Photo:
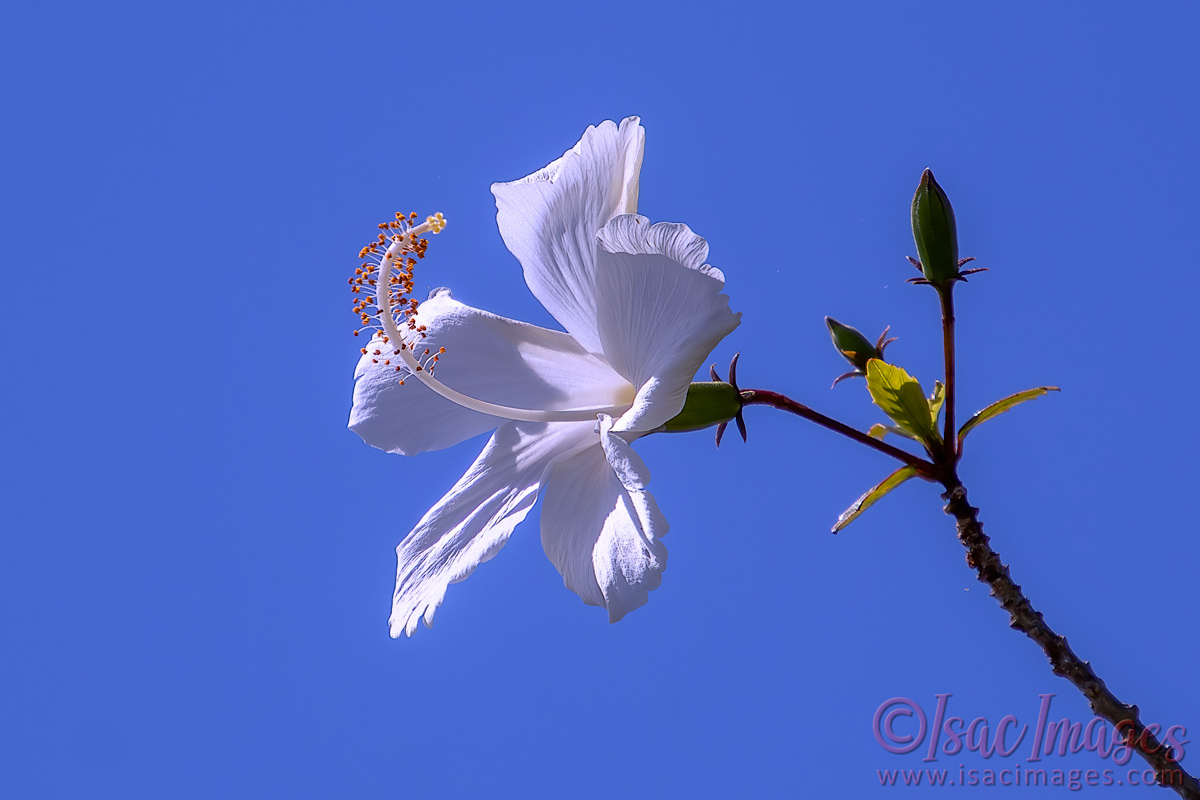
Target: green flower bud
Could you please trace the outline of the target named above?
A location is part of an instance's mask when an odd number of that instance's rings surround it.
[[[827,315],[825,321],[830,331],[834,347],[855,367],[852,371],[839,376],[833,382],[833,386],[846,379],[866,374],[867,363],[872,359],[883,360],[885,348],[896,339],[887,337],[890,326],[886,328],[873,346],[857,329],[842,324]]]
[[[859,372],[865,373],[867,362],[872,358],[882,358],[882,354],[857,329],[842,324],[827,315],[825,321],[830,331],[832,340],[835,347]]]
[[[931,170],[925,169],[912,203],[912,229],[924,278],[938,288],[946,287],[959,276],[959,254],[954,213],[948,197],[935,180]]]
[[[667,432],[682,432],[699,430],[733,420],[741,410],[742,402],[739,390],[732,384],[719,381],[710,382],[694,382],[689,385],[684,406],[680,413],[667,422],[664,427]]]

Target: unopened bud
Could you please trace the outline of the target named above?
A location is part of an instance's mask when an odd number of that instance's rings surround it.
[[[938,288],[946,287],[959,276],[959,254],[954,213],[948,197],[935,180],[931,170],[926,169],[914,196],[912,206],[912,229],[924,278]]]
[[[868,361],[875,359],[883,360],[886,347],[897,339],[888,337],[890,326],[886,328],[873,346],[857,329],[842,324],[826,315],[825,321],[830,331],[834,347],[855,367],[852,371],[839,376],[833,381],[833,386],[848,378],[865,375]]]
[[[684,406],[680,413],[667,422],[664,427],[667,432],[682,432],[699,430],[733,420],[742,408],[742,400],[739,390],[732,384],[719,381],[711,382],[694,382],[689,385]]]
[[[827,315],[825,321],[830,331],[832,340],[835,347],[859,372],[865,373],[867,362],[872,358],[882,358],[882,354],[855,328],[842,324]]]

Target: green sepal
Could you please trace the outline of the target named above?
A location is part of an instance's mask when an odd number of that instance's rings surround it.
[[[827,315],[825,321],[830,331],[832,341],[839,353],[844,357],[860,372],[865,373],[867,362],[872,358],[882,358],[881,354],[872,343],[868,340],[855,328],[842,324]]]
[[[896,487],[918,474],[916,469],[911,466],[903,466],[890,475],[855,501],[846,511],[841,514],[832,529],[832,533],[837,533],[858,517],[868,508]]]
[[[911,214],[914,239],[924,278],[938,288],[946,287],[959,277],[959,253],[954,213],[948,197],[935,180],[932,171],[926,168],[913,198]]]
[[[689,385],[684,406],[680,413],[665,423],[664,428],[667,432],[683,432],[699,430],[733,420],[741,409],[742,403],[740,392],[733,384],[719,381],[694,382]]]
[[[958,438],[960,442],[965,438],[966,434],[981,424],[1005,412],[1022,403],[1045,395],[1052,391],[1060,391],[1059,387],[1051,386],[1043,386],[1017,393],[995,402],[971,416],[959,429]]]
[[[930,447],[941,441],[936,429],[933,410],[918,381],[901,368],[873,358],[868,363],[866,376],[868,389],[874,401],[899,427]]]

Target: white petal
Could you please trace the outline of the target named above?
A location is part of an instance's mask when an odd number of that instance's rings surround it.
[[[644,488],[650,477],[643,463],[625,440],[611,432],[612,418],[603,417],[601,428],[603,448],[590,447],[571,458],[556,463],[549,476],[543,501],[541,525],[543,548],[563,576],[564,584],[589,604],[607,607],[611,623],[648,601],[648,592],[658,587],[668,554],[660,540],[669,528],[651,494]]]
[[[548,409],[627,403],[632,399],[633,388],[601,359],[589,354],[568,335],[491,314],[455,301],[447,289],[438,289],[418,308],[417,323],[427,326],[425,345],[433,352],[447,348],[435,368],[435,377],[448,386],[480,399],[516,407]],[[504,420],[462,408],[436,394],[404,371],[396,373],[397,357],[386,365],[388,346],[374,339],[358,365],[349,427],[368,443],[381,449],[407,455],[444,448],[496,427]],[[373,355],[378,348],[384,355]]]
[[[397,549],[398,569],[390,626],[392,636],[411,635],[423,617],[428,625],[442,602],[449,584],[463,580],[480,564],[494,556],[531,509],[552,465],[560,458],[569,458],[583,448],[597,450],[594,423],[509,423],[500,426],[470,469],[423,518]]]
[[[651,431],[681,411],[690,381],[716,344],[739,324],[741,314],[730,312],[727,295],[721,294],[725,281],[721,271],[704,263],[708,250],[706,242],[683,224],[667,223],[650,224],[644,216],[622,215],[611,220],[600,233],[597,278],[598,325],[604,353],[612,367],[640,390],[632,408],[614,425],[617,431]]]
[[[596,327],[596,307],[594,283],[596,235],[614,215],[636,212],[640,170],[644,149],[644,130],[635,116],[622,121],[619,126],[610,121],[588,128],[579,143],[545,168],[520,180],[492,185],[498,208],[497,223],[506,246],[520,260],[529,289],[564,328],[591,352],[600,352],[600,341]]]

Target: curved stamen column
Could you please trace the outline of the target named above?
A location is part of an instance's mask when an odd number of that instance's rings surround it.
[[[601,413],[619,418],[628,408],[616,406],[600,406],[576,409],[548,410],[515,408],[488,402],[461,393],[443,384],[418,362],[413,353],[417,345],[416,341],[406,344],[404,337],[396,323],[392,300],[392,275],[397,260],[401,255],[412,251],[410,243],[417,234],[435,230],[429,222],[411,229],[404,234],[393,236],[390,244],[380,260],[378,277],[375,283],[376,302],[379,320],[386,336],[385,341],[392,344],[394,355],[399,356],[412,375],[437,394],[461,406],[481,413],[517,421],[544,422],[592,421]]]

